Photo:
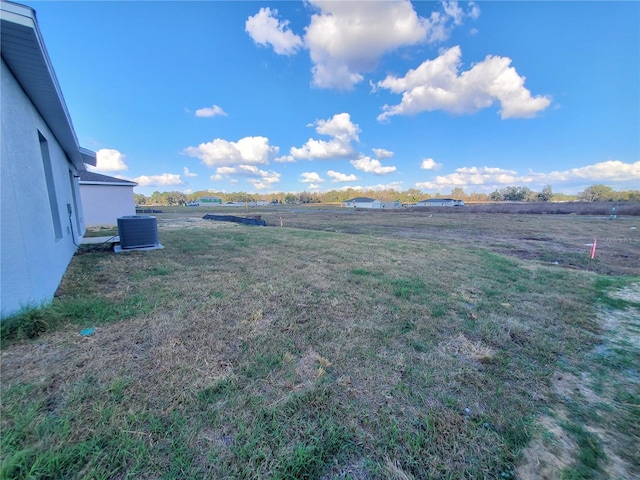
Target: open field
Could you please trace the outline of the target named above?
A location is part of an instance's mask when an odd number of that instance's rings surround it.
[[[74,258],[52,306],[25,315],[21,325],[3,321],[2,378],[2,478],[217,478],[331,479],[594,478],[629,479],[640,477],[640,435],[640,221],[637,217],[614,219],[584,216],[398,213],[279,207],[241,212],[261,215],[271,227],[253,227],[203,220],[201,209],[174,208],[157,215],[164,250],[115,254],[104,247],[85,248]],[[589,245],[597,237],[597,258],[589,260]],[[96,329],[89,337],[77,333],[88,327]]]
[[[331,207],[294,207],[243,208],[219,207],[215,209],[175,207],[163,207],[163,214],[157,214],[160,222],[168,222],[199,218],[211,211],[221,214],[250,216],[258,215],[271,226],[295,228],[400,239],[418,243],[443,242],[466,248],[481,249],[516,258],[560,265],[569,268],[588,270],[609,275],[614,274],[640,275],[640,217],[620,215],[616,220],[610,220],[608,215],[505,215],[482,212],[474,214],[476,206],[450,209],[437,208],[421,211],[400,210],[396,211],[372,210],[368,211]],[[591,262],[588,255],[593,238],[597,238],[597,256]],[[593,205],[596,212],[605,209],[602,205]],[[502,204],[487,207],[503,208]]]

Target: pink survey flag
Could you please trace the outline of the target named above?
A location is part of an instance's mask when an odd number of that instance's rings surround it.
[[[590,259],[594,260],[596,251],[597,243],[596,238],[594,238],[593,245],[592,243],[590,254]]]

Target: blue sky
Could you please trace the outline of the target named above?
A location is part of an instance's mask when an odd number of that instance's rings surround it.
[[[640,2],[393,2],[371,1],[323,2],[24,2],[34,8],[81,146],[98,152],[98,172],[139,182],[136,192],[150,195],[154,190],[278,192],[321,191],[348,188],[389,188],[447,194],[457,186],[467,192],[489,192],[514,184],[537,190],[550,183],[554,192],[575,193],[600,182],[619,190],[640,188]]]

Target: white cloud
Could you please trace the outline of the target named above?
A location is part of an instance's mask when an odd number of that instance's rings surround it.
[[[396,170],[396,166],[388,166],[384,167],[379,160],[373,159],[367,156],[361,156],[359,159],[351,160],[351,164],[357,169],[369,173],[373,173],[378,175],[382,175],[391,173]]]
[[[416,183],[416,188],[430,189],[449,189],[457,187],[463,188],[471,186],[494,185],[511,185],[527,183],[532,179],[519,176],[515,170],[510,170],[494,167],[484,167],[464,167],[456,169],[454,173],[442,176],[436,176],[432,182],[420,182]]]
[[[303,46],[303,42],[301,38],[293,33],[288,27],[289,21],[279,21],[277,17],[278,13],[276,9],[272,10],[268,8],[261,8],[257,14],[248,18],[245,24],[245,29],[256,44],[264,46],[271,45],[276,53],[282,55],[291,55],[295,53]]]
[[[355,152],[350,144],[344,144],[335,139],[329,141],[309,139],[301,148],[291,147],[290,152],[291,156],[298,159],[306,159],[310,160],[317,159],[343,158],[351,155]]]
[[[248,182],[252,184],[256,189],[261,190],[266,189],[270,187],[275,183],[279,182],[280,177],[279,173],[274,176],[270,176],[264,177],[260,179],[248,179]]]
[[[362,74],[373,71],[382,56],[404,46],[439,42],[447,39],[451,30],[451,24],[460,25],[465,17],[477,18],[479,11],[477,5],[470,3],[467,13],[454,1],[444,1],[442,11],[434,11],[428,18],[419,16],[408,0],[392,2],[357,2],[313,1],[309,2],[318,9],[318,13],[314,14],[306,31],[304,39],[314,65],[312,69],[314,86],[322,88],[352,89],[354,85],[364,80]]]
[[[627,163],[617,160],[609,160],[594,164],[562,171],[554,171],[546,173],[540,173],[529,170],[522,178],[530,178],[532,183],[538,185],[545,185],[550,184],[555,187],[559,187],[563,184],[566,191],[572,190],[576,191],[581,190],[590,185],[603,183],[620,190],[631,189],[637,189],[640,185],[640,160],[633,163]]]
[[[217,105],[213,105],[212,107],[207,107],[195,110],[195,115],[198,117],[212,117],[218,115],[223,116],[227,116],[227,114],[222,108]]]
[[[280,181],[281,174],[274,171],[266,171],[260,169],[254,165],[237,165],[232,167],[228,166],[222,167],[218,167],[215,174],[210,177],[212,181],[220,181],[225,177],[230,178],[231,183],[236,183],[237,181],[236,176],[244,177],[257,189],[264,189]]]
[[[372,150],[375,155],[378,159],[383,159],[392,157],[394,154],[394,152],[385,149],[377,148],[372,148]]]
[[[362,186],[343,186],[345,187],[340,187],[335,190],[340,191],[345,191],[349,190],[362,191],[366,189]]]
[[[283,155],[285,156],[278,157],[274,159],[274,162],[281,163],[292,163],[296,162],[295,158],[293,156],[289,155]]]
[[[367,187],[367,190],[381,191],[388,190],[401,190],[402,188],[403,183],[400,181],[394,181],[396,182],[391,182],[387,184],[379,184]]]
[[[327,135],[332,137],[329,141],[313,139],[310,138],[301,148],[291,147],[289,155],[295,159],[305,159],[309,160],[318,159],[345,158],[353,155],[355,152],[351,142],[353,141],[358,142],[360,129],[358,125],[352,122],[349,113],[340,113],[327,120],[318,120],[314,123],[316,132],[323,135]]]
[[[316,131],[321,134],[331,136],[342,142],[348,142],[352,140],[359,141],[358,133],[361,131],[358,125],[351,122],[350,114],[346,113],[341,113],[339,114],[335,114],[330,120],[320,120],[316,121]]]
[[[358,177],[354,174],[350,174],[350,175],[331,170],[329,170],[328,172],[327,170],[327,175],[333,180],[331,181],[335,183],[342,182],[349,182],[358,180]]]
[[[300,177],[299,181],[302,183],[307,183],[311,184],[313,183],[317,184],[325,181],[321,178],[318,173],[314,172],[303,172]]]
[[[421,163],[420,168],[426,170],[437,170],[441,168],[443,164],[436,163],[434,159],[430,158],[424,158]]]
[[[466,12],[458,5],[457,1],[443,1],[442,3],[444,12],[447,15],[454,25],[458,26],[463,24],[463,20],[467,17],[474,19],[478,19],[480,12],[479,7],[474,2],[470,2],[468,8]]]
[[[183,185],[184,183],[178,174],[174,174],[164,173],[164,174],[148,176],[144,175],[131,179],[138,184],[139,187],[151,187],[168,186]]]
[[[194,177],[198,176],[198,174],[190,172],[188,168],[185,166],[183,170],[184,170],[184,176],[187,177]]]
[[[470,2],[469,5],[468,16],[474,20],[480,17],[480,9],[477,4],[473,3],[475,2]]]
[[[485,190],[491,190],[511,185],[524,185],[535,188],[550,184],[556,189],[560,189],[564,186],[577,185],[586,186],[597,183],[628,182],[630,178],[640,179],[640,161],[633,163],[627,163],[617,160],[610,160],[594,164],[562,171],[553,171],[548,173],[531,171],[521,174],[514,170],[491,167],[462,167],[447,175],[437,176],[432,181],[419,182],[414,185],[418,188],[429,190],[446,190],[458,187],[463,188],[479,187]]]
[[[397,181],[395,182],[391,182],[387,184],[381,184],[366,186],[356,185],[358,186],[346,186],[335,189],[338,191],[345,191],[349,190],[362,191],[374,191],[397,190],[402,190],[402,181]]]
[[[384,121],[395,115],[411,115],[426,111],[442,110],[455,114],[470,114],[489,107],[496,101],[500,103],[500,118],[528,118],[547,108],[552,103],[549,97],[540,95],[532,97],[531,92],[524,87],[525,77],[519,76],[515,68],[511,66],[511,58],[489,55],[481,62],[476,64],[469,70],[459,73],[461,62],[461,50],[458,45],[449,49],[433,60],[426,60],[416,70],[411,70],[403,77],[389,76],[375,85],[402,95],[401,103],[393,106],[385,105],[382,113],[378,117],[378,121]]]
[[[129,169],[125,162],[126,156],[117,150],[115,149],[101,149],[96,152],[96,166],[94,167],[89,165],[88,167],[90,171],[110,172],[123,171]]]
[[[466,18],[476,19],[479,14],[479,7],[471,1],[465,11],[456,1],[443,1],[440,9],[431,13],[428,17],[420,17],[409,0],[368,2],[311,0],[306,4],[315,9],[303,39],[291,31],[288,20],[279,20],[277,9],[261,8],[257,14],[248,18],[244,28],[256,44],[273,48],[275,53],[282,55],[292,55],[304,46],[308,50],[312,63],[312,84],[321,88],[351,89],[363,79],[363,74],[373,71],[381,57],[402,47],[426,43],[442,42],[448,38],[454,26],[460,26]]]
[[[197,158],[203,161],[207,166],[212,168],[216,167],[231,166],[240,164],[245,165],[268,164],[271,157],[277,155],[279,151],[279,147],[269,145],[269,140],[265,137],[258,136],[254,137],[245,137],[236,142],[232,142],[222,139],[217,138],[210,142],[201,144],[197,147],[187,147],[183,151],[186,155]]]
[[[565,171],[554,171],[547,174],[537,174],[533,173],[534,176],[541,176],[549,181],[557,180],[561,181],[576,180],[591,180],[600,182],[613,181],[625,181],[636,178],[636,182],[640,183],[640,161],[633,163],[627,163],[617,160],[610,160],[583,167],[575,168]]]

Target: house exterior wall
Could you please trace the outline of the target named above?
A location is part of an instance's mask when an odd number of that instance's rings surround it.
[[[78,173],[67,157],[48,127],[3,60],[0,73],[2,100],[0,104],[0,198],[1,202],[0,257],[0,319],[25,307],[34,307],[51,300],[74,253],[85,228],[77,180],[72,176]],[[57,206],[61,237],[56,239],[56,234],[43,162],[39,133],[45,139],[49,154],[52,176],[56,197],[52,200]],[[68,213],[67,204],[71,205],[72,213]]]
[[[398,201],[394,201],[396,202],[381,202],[380,208],[388,209],[392,209],[401,208],[402,204]]]
[[[84,213],[86,227],[114,226],[117,225],[117,218],[136,214],[134,197],[133,192],[133,186],[94,184],[80,184],[80,192]]]
[[[218,205],[222,204],[222,199],[218,197],[203,197],[199,199],[200,206],[214,205]]]
[[[382,206],[380,201],[376,200],[377,201],[369,202],[345,202],[345,207],[350,208],[381,208]]]

